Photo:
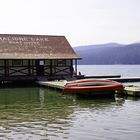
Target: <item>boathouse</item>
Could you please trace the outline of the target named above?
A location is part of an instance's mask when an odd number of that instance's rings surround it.
[[[24,35],[14,34],[16,35],[10,34],[0,34],[0,81],[19,80],[23,80],[32,79],[36,80],[41,77],[45,77],[47,79],[62,79],[67,76],[71,76],[71,78],[74,74],[77,74],[77,60],[81,58],[76,54],[71,46],[65,37],[66,36],[60,36],[38,35]],[[74,63],[75,67],[73,69],[73,65]]]

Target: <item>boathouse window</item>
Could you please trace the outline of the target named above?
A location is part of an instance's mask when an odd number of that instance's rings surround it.
[[[62,67],[67,66],[71,66],[71,60],[53,60],[52,63],[53,66],[60,66],[58,67],[64,66]]]
[[[57,60],[57,66],[65,66],[65,62],[67,61],[63,60]]]
[[[22,60],[13,60],[12,63],[13,66],[22,66]]]
[[[66,66],[71,66],[71,60],[66,60]]]
[[[55,66],[57,65],[57,60],[52,60],[52,65]]]
[[[49,65],[48,66],[50,65],[50,61],[52,60],[45,60],[45,65]]]
[[[29,60],[23,60],[23,66],[28,66]]]
[[[4,60],[0,60],[0,66],[4,66]]]

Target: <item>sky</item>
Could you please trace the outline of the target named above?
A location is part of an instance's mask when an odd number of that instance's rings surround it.
[[[114,42],[125,44],[140,42],[140,0],[0,0],[0,34],[28,34],[51,35],[65,35],[72,47],[84,45],[101,44],[105,43]]]

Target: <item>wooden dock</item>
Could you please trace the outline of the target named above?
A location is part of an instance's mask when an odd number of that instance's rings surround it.
[[[118,78],[106,78],[109,80],[113,80],[119,82],[123,82],[121,83],[126,82],[140,82],[140,77],[122,77]]]
[[[123,82],[121,83],[126,82],[140,82],[140,77],[121,77],[121,75],[105,75],[101,76],[103,75],[99,76],[91,76],[79,75],[76,77],[78,80],[85,79],[104,79],[113,80],[119,82]]]
[[[76,78],[79,79],[87,79],[91,78],[89,79],[94,78],[120,78],[122,76],[120,75],[101,75],[91,76],[81,75],[77,75]]]
[[[140,87],[134,86],[129,86],[131,87],[127,86],[125,88],[125,94],[129,96],[140,96]]]
[[[38,84],[42,86],[48,87],[56,89],[63,90],[64,86],[67,82],[67,80],[64,80],[60,81],[39,81]],[[125,95],[130,96],[140,96],[140,86],[133,86],[135,85],[129,86],[124,84],[125,88]],[[140,81],[140,77],[134,77],[128,78],[128,77],[126,78],[109,78],[107,79],[112,80],[124,83],[127,82],[138,82]]]
[[[38,82],[39,85],[48,87],[58,89],[63,90],[64,86],[67,82],[68,81],[65,80],[61,81],[42,81]]]

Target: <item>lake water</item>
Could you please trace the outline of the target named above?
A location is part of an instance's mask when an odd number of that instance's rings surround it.
[[[53,90],[48,88],[34,87],[28,88],[1,88],[0,91],[0,139],[13,140],[63,140],[104,140],[133,140],[139,140],[140,136],[140,98],[126,97],[115,97],[102,99],[96,98],[81,98],[77,96],[67,95],[62,95],[61,91]],[[79,69],[82,73],[90,75],[118,74],[122,74],[124,76],[140,76],[140,66],[120,66],[114,65],[112,66],[80,66]]]
[[[78,68],[78,72],[79,70],[82,74],[87,75],[121,75],[123,77],[140,77],[140,65],[79,65]]]

